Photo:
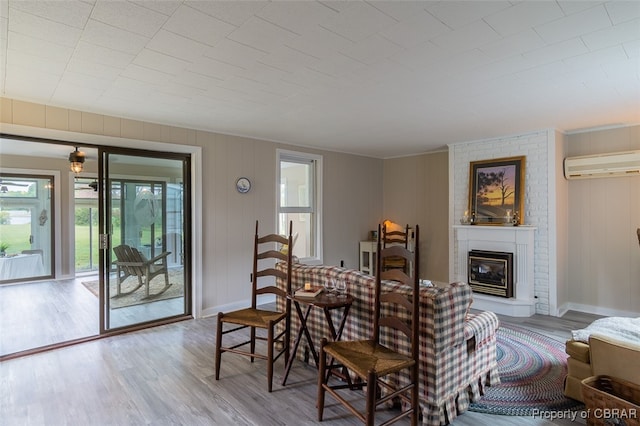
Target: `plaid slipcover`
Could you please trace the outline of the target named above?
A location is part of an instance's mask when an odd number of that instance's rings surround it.
[[[469,404],[480,399],[484,386],[496,385],[500,382],[498,374],[496,356],[496,332],[499,322],[494,312],[468,313],[472,298],[472,289],[465,283],[452,283],[447,285],[420,288],[420,403],[424,425],[445,425],[468,409]],[[308,282],[314,285],[322,285],[329,277],[346,281],[348,292],[355,298],[343,330],[342,340],[359,340],[371,338],[374,312],[375,278],[358,271],[330,266],[310,266],[298,264],[292,266],[292,287],[294,291]],[[322,338],[330,335],[322,309],[312,309],[308,321],[309,330],[317,351]],[[409,353],[409,345],[404,336],[394,336],[389,332],[382,336],[382,343],[393,349]],[[395,282],[382,282],[382,292],[412,293],[412,288]],[[292,340],[300,325],[297,315],[292,315]],[[297,358],[304,360],[304,348],[307,343],[304,337],[296,354]],[[390,379],[405,384],[409,379],[408,374],[399,374]],[[343,310],[332,311],[334,323],[337,325]],[[278,282],[278,286],[284,287],[284,282]]]

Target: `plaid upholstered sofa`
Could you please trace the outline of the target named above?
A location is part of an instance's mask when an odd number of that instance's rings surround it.
[[[496,333],[499,323],[497,316],[493,312],[470,313],[469,309],[472,302],[472,290],[466,283],[453,283],[420,288],[421,345],[420,354],[420,387],[422,419],[425,425],[446,425],[466,410],[471,402],[475,402],[481,397],[484,386],[499,384],[496,356]],[[294,290],[308,283],[321,286],[329,277],[346,281],[348,291],[355,299],[346,322],[342,337],[343,340],[370,339],[373,320],[374,277],[354,270],[328,266],[310,266],[297,264],[292,267],[292,284]],[[314,344],[318,346],[321,338],[330,335],[322,309],[312,309],[308,323]],[[383,282],[383,291],[412,292],[411,288],[390,282]],[[310,359],[305,354],[304,337],[296,355],[301,360]],[[292,316],[292,340],[300,325],[297,315]],[[393,336],[385,336],[386,344],[397,348],[399,339],[394,342]],[[334,324],[338,323],[341,312],[334,312]],[[406,381],[408,377],[398,376],[393,380]]]

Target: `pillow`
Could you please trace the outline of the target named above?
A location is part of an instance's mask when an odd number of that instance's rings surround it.
[[[572,331],[572,339],[578,341],[588,343],[590,334],[599,334],[635,343],[640,343],[640,317],[636,318],[620,317],[608,317],[596,320],[584,329]]]

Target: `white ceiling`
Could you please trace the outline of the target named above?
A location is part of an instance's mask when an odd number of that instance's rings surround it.
[[[0,0],[1,48],[0,93],[7,97],[127,118],[386,158],[436,150],[451,142],[475,140],[549,128],[567,131],[589,128],[640,123],[640,1],[205,1],[120,1],[116,0],[54,1]]]

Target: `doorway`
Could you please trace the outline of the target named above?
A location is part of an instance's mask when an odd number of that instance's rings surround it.
[[[4,284],[0,282],[0,360],[115,333],[192,317],[191,289],[190,212],[190,155],[128,149],[102,149],[97,145],[81,145],[58,141],[0,135],[0,174],[13,173],[11,178],[30,179],[43,175],[51,179],[50,183],[42,182],[41,187],[51,189],[51,208],[47,210],[48,223],[51,227],[50,248],[45,249],[49,274],[23,278]],[[167,251],[168,291],[162,274],[152,277],[150,295],[146,294],[144,285],[129,297],[119,296],[112,286],[118,283],[118,266],[112,242],[122,243],[128,240],[148,261]],[[157,219],[137,230],[140,239],[136,240],[133,230],[141,223],[132,225],[133,211],[144,203],[135,204],[136,195],[148,191],[153,195],[152,206],[158,206]],[[123,210],[116,207],[119,202],[124,202],[126,232],[110,232],[109,247],[102,249],[99,245],[109,213],[110,230],[115,230]],[[70,171],[69,155],[76,147],[87,152],[84,170],[77,174]],[[122,273],[121,291],[126,293],[131,278]],[[36,217],[31,212],[33,226],[38,226],[42,210],[38,204]],[[133,195],[133,204],[126,204],[130,199],[118,199],[119,194]],[[162,291],[156,292],[153,286],[158,279],[162,282]],[[7,187],[7,192],[15,190]]]
[[[190,256],[185,247],[190,226],[189,201],[189,157],[185,155],[124,149],[100,148],[100,181],[100,211],[104,211],[100,221],[101,290],[104,297],[101,331],[106,331],[153,321],[191,314],[189,275]]]
[[[75,206],[74,217],[74,229],[75,239],[74,243],[75,251],[75,276],[89,275],[93,275],[97,278],[99,271],[99,247],[98,242],[99,236],[98,221],[99,217],[98,200],[98,183],[97,176],[89,177],[76,177],[74,181],[74,202]]]

